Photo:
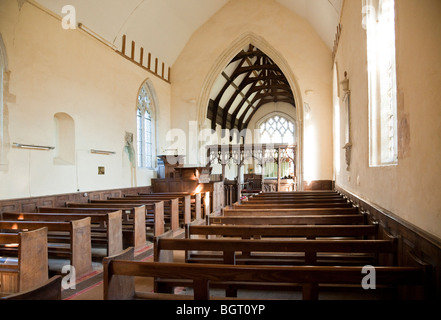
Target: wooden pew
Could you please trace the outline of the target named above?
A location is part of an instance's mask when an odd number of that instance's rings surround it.
[[[325,238],[353,238],[366,239],[368,238],[375,239],[378,233],[378,225],[323,225],[317,226],[307,225],[271,226],[265,226],[261,225],[255,226],[246,225],[248,226],[204,225],[197,225],[187,224],[186,229],[185,238],[204,237],[214,236],[223,238],[226,237],[231,237],[245,239],[284,238],[304,238],[308,239]]]
[[[340,194],[336,193],[332,193],[312,194],[307,194],[298,192],[294,192],[292,193],[261,193],[250,196],[250,198],[254,199],[258,199],[262,198],[263,199],[267,198],[270,199],[270,198],[277,199],[321,199],[325,198],[330,199],[346,199],[346,197]]]
[[[233,209],[255,209],[272,208],[276,209],[276,208],[280,209],[311,208],[351,208],[354,206],[350,203],[306,203],[302,204],[288,203],[284,203],[272,202],[260,204],[258,203],[247,203],[246,201],[241,204],[236,204],[238,203],[233,204]]]
[[[154,261],[159,262],[174,262],[170,254],[176,251],[186,251],[186,262],[199,263],[244,264],[277,265],[365,265],[369,264],[378,265],[379,255],[389,256],[395,266],[397,262],[397,241],[393,238],[389,240],[252,240],[230,239],[174,239],[160,237],[156,239],[154,250]]]
[[[201,193],[179,192],[156,192],[154,193],[138,193],[138,196],[148,196],[152,195],[157,196],[168,195],[175,196],[188,195],[191,197],[192,219],[201,220],[203,216],[202,215],[203,209],[205,212],[203,205],[202,199],[202,195]]]
[[[179,222],[179,226],[182,226],[186,224],[191,222],[191,198],[188,194],[184,196],[153,196],[155,197],[147,196],[126,196],[122,198],[113,198],[109,197],[108,200],[111,201],[165,201],[165,202],[169,201],[173,201],[177,200],[178,212]]]
[[[355,215],[359,214],[358,208],[308,208],[290,209],[284,208],[280,209],[278,208],[270,209],[265,207],[265,208],[252,209],[244,208],[233,208],[235,209],[224,208],[222,211],[223,216],[227,217],[238,216],[257,216],[255,217],[264,216],[284,216],[307,215]]]
[[[194,193],[196,195],[200,195],[201,208],[201,212],[200,212],[202,219],[204,219],[206,215],[207,215],[211,213],[211,204],[212,198],[211,200],[212,195],[211,192],[207,191],[207,192]],[[159,192],[155,193],[147,193],[148,194],[158,194],[177,195],[188,194],[190,193],[188,192]],[[195,218],[197,219],[198,215],[195,211]],[[145,194],[147,194],[146,193],[139,193],[141,196]],[[195,204],[196,202],[196,196],[195,198]]]
[[[0,221],[0,230],[35,230],[43,228],[47,228],[48,234],[48,253],[49,257],[68,257],[71,265],[75,267],[76,274],[80,277],[89,274],[93,270],[92,266],[91,247],[91,222],[90,218],[82,218],[84,219],[74,220],[66,222],[62,221],[24,221],[20,220],[6,221]],[[10,252],[17,251],[18,248],[5,248],[3,252]],[[60,274],[61,270],[57,270],[49,264],[49,270],[59,272]],[[64,239],[69,243],[61,243],[60,238]]]
[[[37,213],[109,213],[114,212],[117,208],[123,212],[122,218],[123,246],[125,248],[134,246],[136,251],[144,247],[145,247],[147,239],[146,236],[145,220],[146,218],[144,205],[139,207],[99,208],[83,208],[61,207],[37,207]]]
[[[341,195],[341,194],[335,191],[322,191],[316,190],[318,191],[286,191],[266,192],[262,192],[257,195],[259,196],[332,196]]]
[[[15,220],[38,221],[71,221],[90,217],[92,224],[98,224],[102,227],[103,237],[94,238],[92,233],[92,256],[102,257],[119,253],[123,250],[122,227],[122,210],[117,211],[108,213],[2,213],[3,220]],[[102,244],[107,252],[103,254],[95,252],[95,248],[101,248]]]
[[[129,204],[102,203],[79,203],[67,202],[66,207],[72,208],[95,209],[105,209],[124,210],[128,208],[141,206],[145,207],[146,233],[146,235],[150,235],[151,237],[158,236],[166,232],[165,226],[164,215],[164,201],[158,201],[153,203],[143,204],[137,204],[133,205]]]
[[[0,233],[0,243],[3,247],[14,246],[18,246],[18,251],[15,256],[5,257],[0,260],[0,291],[4,294],[11,294],[25,291],[41,285],[48,280],[48,275],[47,228],[42,228],[26,232],[6,233]]]
[[[61,285],[62,279],[60,275],[56,275],[51,278],[41,285],[31,289],[18,293],[5,296],[0,298],[0,300],[25,300],[42,301],[57,300],[61,300],[61,292],[62,290]]]
[[[175,231],[180,228],[179,223],[179,203],[177,198],[169,200],[164,201],[164,211],[168,206],[170,216],[169,220],[170,222],[171,230]],[[90,203],[95,204],[116,204],[121,205],[121,204],[133,206],[131,205],[144,205],[157,202],[159,200],[131,200],[123,199],[121,200],[90,200]],[[167,217],[164,213],[164,220],[167,220]]]
[[[355,215],[315,215],[293,216],[264,216],[260,217],[256,216],[244,216],[228,217],[212,215],[209,215],[206,220],[208,225],[347,225],[366,224],[367,220],[366,216],[361,214],[357,214]]]
[[[110,200],[119,200],[126,199],[135,200],[153,200],[164,201],[174,199],[176,198],[179,199],[179,209],[180,215],[181,225],[184,225],[192,221],[191,205],[191,195],[143,195],[141,196],[125,195],[124,198],[107,198]]]
[[[361,285],[364,276],[363,267],[343,267],[295,266],[291,267],[275,266],[249,266],[171,263],[133,261],[133,249],[128,249],[119,256],[105,258],[103,263],[104,273],[104,300],[160,299],[178,299],[211,300],[210,288],[222,286],[239,287],[243,285],[253,286],[257,288],[274,285],[278,287],[285,286],[292,288],[303,287],[303,299],[307,300],[318,299],[319,295],[319,285],[325,284],[338,285]],[[391,285],[395,287],[402,285],[411,285],[417,287],[425,287],[429,278],[424,267],[376,267],[376,277],[377,285]],[[187,283],[185,285],[194,289],[194,295],[190,296],[167,294],[144,292],[137,292],[135,286],[135,277],[151,277],[157,279],[168,279],[172,281]]]
[[[255,195],[257,196],[252,196],[248,197],[248,201],[255,200],[272,200],[276,201],[281,200],[281,201],[285,200],[300,201],[323,201],[327,200],[332,202],[333,201],[348,201],[348,199],[342,196],[337,195],[335,196],[289,196],[277,195],[271,196]]]

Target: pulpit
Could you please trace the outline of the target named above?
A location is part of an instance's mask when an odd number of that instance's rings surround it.
[[[219,212],[224,206],[223,181],[217,182],[210,181],[210,176],[212,171],[212,167],[195,167],[175,166],[173,169],[173,173],[168,177],[164,178],[152,179],[152,191],[157,193],[172,192],[204,193],[209,192],[210,194],[210,204],[212,212]]]
[[[159,155],[158,157],[157,155],[158,161],[158,178],[174,178],[175,170],[175,168],[178,168],[183,167],[185,155]]]

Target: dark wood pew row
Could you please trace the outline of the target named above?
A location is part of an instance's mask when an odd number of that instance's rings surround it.
[[[350,203],[305,203],[301,204],[297,203],[280,203],[276,202],[260,203],[249,203],[246,201],[238,205],[237,203],[233,204],[233,209],[246,208],[250,209],[269,208],[289,209],[302,208],[350,208],[354,206]]]
[[[191,198],[191,205],[192,219],[199,220],[203,218],[205,212],[209,212],[209,202],[202,200],[209,198],[209,192],[203,193],[180,192],[155,192],[153,193],[138,193],[138,196],[151,196],[149,195],[160,196],[165,195],[170,196],[174,196],[189,195]]]
[[[197,196],[200,196],[200,216],[201,214],[202,219],[208,214],[210,214],[211,210],[211,192],[207,191],[207,192],[194,193],[190,192],[165,192],[143,193],[138,193],[140,196],[153,194],[156,195],[164,195],[162,194],[171,195],[186,195],[190,194],[192,197],[192,205],[194,199],[195,206],[199,201]],[[194,208],[194,217],[196,220],[198,216],[199,218],[199,214],[197,211],[196,213],[196,208]]]
[[[104,300],[161,299],[178,299],[211,300],[210,289],[216,287],[233,287],[237,288],[243,286],[259,288],[267,288],[273,286],[278,288],[285,287],[292,289],[303,288],[303,299],[308,300],[318,299],[321,285],[344,285],[361,286],[364,276],[363,267],[357,266],[348,267],[324,266],[250,266],[174,263],[133,261],[133,249],[128,249],[123,253],[117,256],[105,258],[103,263],[104,271]],[[392,286],[396,288],[405,285],[415,288],[426,288],[429,277],[425,267],[421,266],[413,267],[382,267],[375,267],[377,286],[383,285]],[[167,294],[160,293],[156,290],[153,292],[136,292],[135,277],[148,277],[158,279],[165,279],[176,282],[185,282],[187,287],[192,287],[195,293],[191,296],[179,295],[171,293]],[[235,294],[230,290],[226,290],[226,297]]]
[[[5,296],[0,298],[0,300],[23,301],[28,300],[39,301],[62,300],[61,295],[62,289],[61,285],[62,281],[62,277],[59,275],[57,275],[52,277],[44,283],[31,289],[18,293]]]
[[[0,221],[0,230],[6,230],[9,232],[15,230],[24,231],[35,230],[43,228],[47,228],[47,241],[48,257],[56,259],[61,257],[70,260],[69,264],[75,267],[76,274],[79,278],[93,271],[92,265],[91,246],[91,221],[89,217],[76,220],[68,221],[24,221],[20,220],[6,221]],[[13,247],[1,249],[3,253],[14,254],[20,248]],[[61,274],[58,264],[52,265],[49,260],[49,271],[55,272]]]
[[[253,226],[249,225],[245,226],[211,225],[197,225],[187,224],[185,231],[185,238],[190,239],[195,237],[197,238],[204,237],[206,238],[211,236],[223,238],[229,237],[240,238],[245,240],[249,239],[282,238],[304,238],[312,240],[318,238],[341,238],[364,239],[373,239],[377,237],[378,231],[378,225],[318,225],[320,226],[304,225],[274,226],[261,226],[263,225]]]
[[[3,219],[4,220],[47,221],[68,221],[77,220],[90,217],[91,223],[101,226],[100,232],[91,233],[92,241],[92,257],[95,258],[101,259],[106,256],[119,253],[123,250],[122,227],[122,211],[118,210],[110,213],[2,213]]]
[[[0,295],[5,295],[22,292],[44,284],[48,279],[48,262],[47,239],[47,228],[41,228],[36,230],[19,232],[0,233],[0,244],[1,248],[18,247],[18,251],[14,254],[7,255],[3,256],[4,252],[0,252]]]
[[[165,201],[177,198],[178,199],[179,207],[180,225],[182,226],[187,223],[191,222],[192,218],[191,207],[191,196],[189,195],[140,195],[136,196],[132,195],[126,195],[122,198],[107,198],[110,200],[120,200],[124,199],[135,200],[152,200]]]
[[[397,241],[393,238],[386,240],[271,240],[214,239],[175,239],[158,237],[155,242],[154,253],[154,262],[174,262],[172,254],[178,251],[185,251],[185,261],[189,263],[200,263],[262,265],[378,265],[379,261],[390,260],[396,266],[397,256]]]
[[[178,230],[180,228],[179,219],[179,200],[177,198],[169,200],[159,200],[164,202],[164,219],[165,223],[170,225],[170,229],[174,231]],[[158,202],[158,200],[134,200],[122,199],[120,200],[90,200],[90,204],[115,204],[122,205],[120,204],[127,205],[145,205]]]
[[[152,239],[154,236],[158,236],[162,234],[166,231],[166,227],[164,219],[164,201],[157,201],[157,202],[142,204],[135,204],[133,205],[124,203],[122,204],[105,202],[107,203],[79,203],[67,202],[65,207],[71,208],[92,209],[101,209],[108,210],[106,209],[122,210],[124,211],[129,208],[136,207],[145,207],[145,216],[146,232],[146,236]]]
[[[249,209],[245,207],[233,208],[235,209],[224,208],[222,211],[223,216],[227,217],[236,216],[257,216],[255,217],[264,216],[283,216],[306,215],[355,215],[359,214],[359,209],[354,207],[350,208],[297,208],[299,209],[275,208],[271,209],[266,207],[264,208],[253,209]]]
[[[291,193],[265,193],[253,194],[247,197],[250,199],[290,199],[294,200],[311,199],[311,200],[318,199],[316,200],[325,199],[332,199],[336,200],[343,199],[348,199],[342,195],[337,193],[307,194],[302,193],[298,192],[293,192]]]
[[[317,199],[306,199],[308,198],[296,199],[274,198],[262,198],[256,197],[258,198],[251,198],[247,200],[242,202],[243,203],[258,204],[279,203],[284,204],[284,203],[289,204],[300,204],[317,203],[315,204],[326,203],[335,204],[348,203],[348,200],[344,199],[323,198]]]
[[[267,192],[263,192],[256,194],[259,196],[318,196],[316,197],[325,196],[336,196],[336,195],[340,196],[341,194],[335,191],[322,191],[316,190],[318,191],[287,191]]]
[[[366,216],[362,214],[358,214],[354,215],[314,215],[292,216],[240,216],[230,217],[211,215],[207,216],[206,221],[206,225],[353,225],[366,224],[367,220]]]
[[[146,236],[146,222],[145,207],[143,206],[136,207],[130,206],[125,207],[105,208],[89,208],[91,207],[83,208],[61,207],[37,207],[37,213],[106,213],[110,213],[116,210],[122,210],[122,216],[123,248],[134,247],[136,251],[145,247],[147,239]],[[100,232],[102,228],[91,227],[92,232],[96,231]]]

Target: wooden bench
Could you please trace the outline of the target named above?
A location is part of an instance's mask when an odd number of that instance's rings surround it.
[[[273,198],[300,199],[307,198],[316,199],[327,198],[342,199],[346,199],[346,197],[341,194],[334,192],[336,193],[319,193],[321,194],[295,192],[287,193],[279,192],[281,193],[260,193],[252,195],[251,198]]]
[[[281,200],[281,201],[285,200],[300,201],[326,201],[324,200],[331,201],[348,201],[348,199],[342,196],[338,195],[332,196],[328,195],[324,196],[291,196],[275,195],[271,196],[255,195],[256,196],[252,196],[248,197],[248,201],[255,200],[255,201],[260,200],[264,201],[267,200],[272,200],[276,201]]]
[[[175,196],[188,195],[191,197],[192,219],[199,220],[203,218],[203,217],[202,213],[210,209],[204,208],[205,203],[202,202],[203,195],[200,193],[194,192],[196,193],[186,192],[155,192],[153,193],[138,193],[138,196],[151,196],[149,195],[160,196],[165,195],[170,196],[168,195]]]
[[[273,202],[258,204],[260,203],[247,203],[246,201],[241,204],[236,204],[238,203],[233,204],[233,209],[262,209],[266,208],[281,209],[286,209],[317,208],[351,208],[354,206],[350,203],[306,203],[302,204],[288,203],[283,203]]]
[[[330,225],[310,226],[301,225],[279,226],[247,226],[205,225],[196,225],[188,224],[186,227],[185,238],[204,237],[214,236],[223,238],[230,237],[245,239],[284,238],[304,238],[308,239],[325,238],[344,238],[373,239],[377,237],[378,231],[378,225]]]
[[[314,215],[292,216],[241,216],[229,217],[213,215],[207,216],[206,223],[208,225],[347,225],[366,224],[367,220],[366,216],[361,214],[354,215]]]
[[[229,265],[193,264],[133,261],[133,249],[128,249],[123,253],[117,256],[105,258],[103,263],[104,273],[104,300],[162,299],[181,299],[210,300],[210,289],[214,287],[230,287],[253,286],[257,289],[271,286],[296,288],[300,285],[303,289],[303,299],[307,300],[318,299],[319,295],[319,285],[327,284],[334,285],[355,285],[360,286],[365,275],[362,267],[308,266],[295,266],[291,267],[277,266],[245,266]],[[375,268],[377,285],[390,285],[397,287],[404,285],[409,285],[417,287],[425,287],[428,281],[428,276],[424,267],[382,267]],[[185,283],[187,287],[193,287],[194,295],[190,296],[153,292],[137,292],[135,286],[135,277],[148,277]],[[231,296],[233,292],[227,290],[226,295]]]
[[[251,209],[243,208],[233,208],[235,209],[224,208],[221,212],[223,216],[227,217],[238,216],[257,216],[255,217],[264,216],[284,216],[307,215],[355,215],[359,214],[358,208],[315,208],[283,209],[276,208],[272,209],[266,208]]]
[[[95,209],[111,209],[118,210],[120,209],[124,211],[126,208],[137,207],[141,206],[145,207],[145,216],[146,232],[146,236],[153,238],[154,236],[158,236],[164,233],[166,229],[164,218],[164,202],[162,201],[155,202],[146,204],[137,204],[133,205],[127,204],[103,203],[79,203],[67,202],[66,207],[72,208]]]
[[[380,255],[384,255],[385,259],[393,261],[394,266],[397,262],[397,244],[396,239],[384,240],[252,240],[230,239],[173,239],[160,237],[156,239],[154,250],[154,261],[159,262],[174,262],[172,254],[177,251],[185,251],[186,262],[197,263],[244,264],[277,265],[364,265],[370,264],[379,265]]]
[[[123,246],[125,248],[134,246],[136,251],[145,247],[147,239],[146,237],[145,206],[133,207],[127,206],[129,207],[103,208],[83,208],[61,207],[38,207],[36,212],[40,213],[111,213],[118,209],[123,212],[122,218]],[[91,231],[95,231],[94,227]]]
[[[8,221],[0,221],[0,230],[21,230],[26,231],[47,228],[48,245],[47,245],[49,257],[68,257],[71,265],[75,267],[76,274],[79,277],[89,274],[92,270],[91,243],[91,223],[90,218],[82,218],[84,219],[74,220],[66,222],[62,221],[24,221],[20,220]],[[4,248],[2,252],[15,252],[19,248]],[[49,262],[49,270],[59,272],[58,267],[53,267]]]
[[[42,301],[57,300],[61,300],[61,292],[62,290],[61,285],[62,279],[60,275],[57,275],[52,277],[43,284],[31,289],[18,293],[5,296],[0,298],[0,300],[25,300]]]
[[[38,221],[68,221],[77,220],[90,217],[91,223],[99,225],[102,229],[98,232],[91,234],[92,240],[92,257],[102,258],[106,256],[117,254],[123,250],[122,227],[122,211],[118,210],[110,213],[2,213],[3,220],[15,220]],[[103,247],[105,252],[101,253]]]
[[[47,240],[47,228],[40,228],[40,229],[24,232],[0,233],[0,245],[3,247],[18,247],[18,251],[15,255],[0,258],[0,291],[2,295],[16,293],[25,291],[41,285],[48,280],[48,263]]]
[[[286,191],[268,192],[264,192],[258,193],[258,196],[300,196],[298,197],[307,196],[318,196],[316,197],[323,196],[341,196],[341,194],[335,191],[320,191],[316,190],[318,191]]]
[[[180,192],[176,191],[174,192],[168,191],[170,192],[165,192],[143,193],[139,193],[139,195],[159,194],[174,195],[183,195],[191,194],[193,200],[193,195],[200,195],[201,199],[201,214],[202,220],[206,215],[211,213],[211,204],[212,192],[208,191],[204,192],[194,192],[196,193],[188,192]],[[196,211],[195,213],[195,219],[197,216]],[[196,196],[194,199],[196,204]]]
[[[192,221],[191,206],[191,195],[147,195],[139,196],[125,195],[124,198],[107,198],[110,200],[148,200],[165,201],[178,198],[179,207],[180,225],[182,226]]]
[[[170,223],[170,229],[174,231],[178,230],[180,228],[179,221],[179,201],[176,197],[175,199],[165,200],[161,200],[164,204],[164,221]],[[90,204],[106,204],[131,205],[129,206],[138,205],[145,205],[158,202],[158,200],[137,200],[123,199],[121,200],[90,200]]]

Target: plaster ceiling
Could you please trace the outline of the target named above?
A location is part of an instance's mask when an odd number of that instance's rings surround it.
[[[236,0],[33,0],[61,17],[63,5],[72,5],[76,8],[77,23],[81,23],[118,49],[122,46],[122,37],[125,33],[129,41],[134,40],[137,44],[168,65],[172,66],[194,32],[229,1]],[[339,21],[342,0],[275,0],[286,7],[309,21],[326,44],[332,50],[336,27]]]

